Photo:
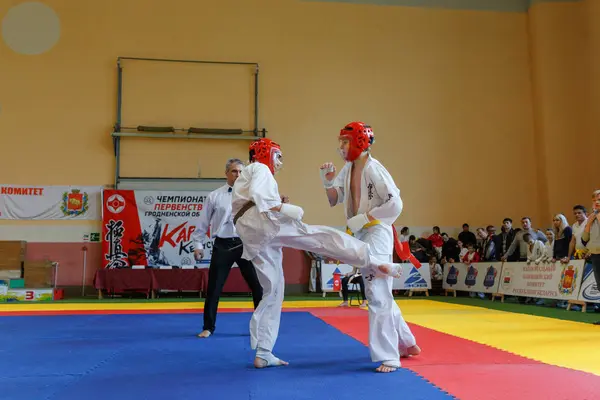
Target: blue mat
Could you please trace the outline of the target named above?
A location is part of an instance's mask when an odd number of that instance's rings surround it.
[[[254,352],[250,349],[248,329],[250,313],[221,313],[218,317],[216,334],[208,339],[195,338],[202,325],[202,315],[185,314],[49,316],[0,317],[0,398],[4,400],[53,399],[67,400],[96,399],[162,399],[268,400],[323,399],[447,399],[452,397],[408,370],[387,374],[373,373],[376,364],[370,362],[368,348],[308,313],[283,313],[280,334],[275,350],[276,355],[289,362],[290,366],[257,370],[252,367]]]

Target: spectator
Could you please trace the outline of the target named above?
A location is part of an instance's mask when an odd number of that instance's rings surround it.
[[[488,226],[485,231],[482,227],[477,229],[477,234],[482,242],[480,252],[480,256],[481,260],[486,261],[490,261],[495,260],[495,244],[493,238],[493,236],[489,234],[490,230],[490,226]]]
[[[589,258],[593,268],[597,287],[600,288],[600,190],[596,190],[592,196],[593,201],[592,210],[586,224],[582,235],[582,239],[590,253]],[[594,323],[600,326],[600,321]]]
[[[441,266],[437,262],[437,258],[435,257],[430,257],[429,260],[429,265],[431,276],[431,280],[434,281],[438,281],[443,279],[443,274]]]
[[[366,308],[366,303],[365,286],[363,278],[358,268],[354,267],[350,273],[345,274],[341,281],[341,287],[342,291],[343,301],[338,307],[349,307],[348,300],[348,293],[349,295],[348,285],[351,283],[359,283],[362,301],[359,308]]]
[[[575,218],[575,222],[572,226],[572,235],[571,242],[569,246],[569,251],[568,258],[583,259],[587,251],[585,246],[582,241],[582,236],[587,220],[587,215],[585,207],[581,205],[577,205],[573,207],[573,213]]]
[[[547,239],[543,232],[539,230],[534,230],[531,226],[531,217],[523,217],[521,220],[523,230],[516,233],[515,238],[512,243],[510,247],[507,251],[502,257],[502,261],[506,261],[513,253],[517,252],[519,261],[526,261],[528,258],[527,254],[528,248],[528,243],[523,240],[524,234],[529,233],[531,237],[535,240],[539,240],[546,244]]]
[[[466,246],[470,243],[474,245],[478,244],[477,243],[477,240],[474,233],[469,231],[469,226],[466,222],[462,227],[462,231],[458,236],[458,240],[463,243],[464,246]]]
[[[465,264],[470,265],[468,264],[476,263],[480,261],[480,257],[478,252],[477,252],[474,244],[470,243],[467,246],[467,250],[463,257],[462,258],[462,262]]]
[[[442,249],[444,241],[441,235],[440,234],[440,229],[438,226],[434,226],[433,229],[433,234],[431,235],[427,238],[431,243],[433,247],[433,248],[436,252],[438,258],[442,258]]]
[[[545,262],[553,262],[554,256],[554,249],[555,235],[553,229],[547,229],[546,232],[547,243],[544,246],[544,256],[542,261]]]
[[[508,218],[504,218],[500,234],[495,236],[496,259],[499,261],[502,260],[507,251],[510,247],[514,240],[516,235],[516,231],[512,227],[512,219]],[[514,252],[514,254],[506,258],[510,262],[518,260],[518,254]]]
[[[409,240],[409,228],[407,227],[403,227],[401,230],[401,231],[399,239],[402,242],[408,242]]]
[[[417,241],[415,236],[410,234],[409,239],[409,247],[412,254],[421,262],[427,262],[428,258],[425,247],[424,247],[419,243]]]
[[[459,254],[459,259],[462,261],[463,258],[468,251],[468,247],[464,246],[463,242],[459,240],[458,242]]]
[[[541,241],[536,239],[529,233],[525,233],[522,238],[523,242],[527,243],[527,259],[526,257],[527,264],[534,263],[537,265],[543,260],[544,256],[544,243]]]
[[[442,233],[442,237],[444,242],[442,249],[442,258],[441,263],[444,264],[447,262],[454,263],[460,260],[460,249],[457,240],[449,237],[447,233]]]
[[[553,220],[553,230],[555,235],[554,248],[554,252],[553,261],[558,260],[563,263],[567,263],[569,259],[569,247],[571,242],[572,236],[572,228],[568,224],[566,217],[562,214],[556,214]]]
[[[577,205],[573,207],[573,212],[575,219],[575,221],[572,226],[572,230],[573,234],[569,248],[569,259],[573,258],[574,259],[579,260],[588,258],[588,251],[582,240],[582,236],[588,219],[586,208],[582,205]],[[595,309],[596,311],[600,311],[600,304],[594,303],[588,303],[587,305],[589,309]],[[572,305],[571,310],[576,311],[581,311],[581,306],[577,305]],[[568,302],[564,301],[559,303],[559,307],[566,308]]]

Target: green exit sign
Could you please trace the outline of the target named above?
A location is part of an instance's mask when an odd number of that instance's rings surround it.
[[[100,233],[96,233],[98,232],[94,233],[90,233],[90,242],[100,242]]]

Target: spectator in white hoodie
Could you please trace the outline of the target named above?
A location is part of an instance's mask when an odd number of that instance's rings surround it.
[[[555,237],[554,230],[550,228],[548,229],[547,229],[545,233],[546,235],[547,241],[544,246],[544,256],[542,260],[542,262],[553,262],[555,261],[554,256],[554,249]]]
[[[537,265],[543,260],[545,254],[544,249],[544,243],[541,241],[533,238],[528,232],[523,235],[523,240],[527,245],[527,264],[534,263]]]

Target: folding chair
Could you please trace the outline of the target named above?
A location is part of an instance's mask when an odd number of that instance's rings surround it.
[[[353,280],[362,275],[358,274],[354,276],[353,276],[352,280],[348,283],[349,305],[352,306],[353,304],[353,300],[356,300],[358,302],[357,306],[360,306],[365,300],[362,296],[359,283]]]

